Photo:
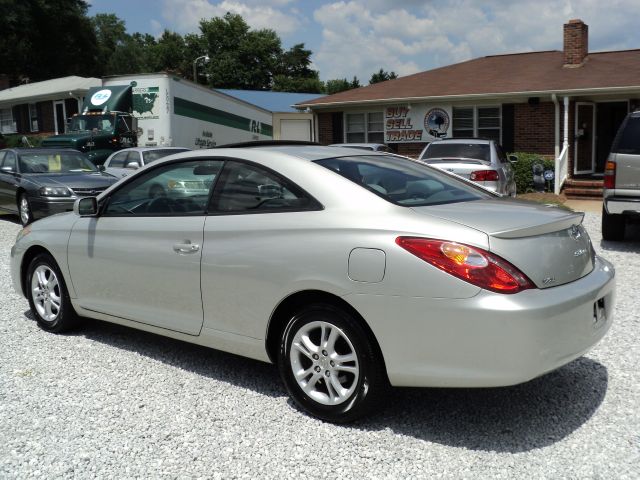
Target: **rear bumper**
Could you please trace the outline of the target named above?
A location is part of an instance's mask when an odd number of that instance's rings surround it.
[[[608,214],[640,214],[640,197],[622,197],[610,196],[604,198],[604,206]]]
[[[435,387],[492,387],[512,385],[525,382],[562,366],[579,357],[595,345],[605,334],[611,325],[615,299],[615,273],[612,265],[598,257],[593,272],[572,283],[552,288],[527,290],[514,295],[504,295],[483,291],[475,297],[467,299],[434,299],[419,297],[394,297],[367,295],[355,295],[346,297],[368,322],[380,344],[391,383],[396,386]]]

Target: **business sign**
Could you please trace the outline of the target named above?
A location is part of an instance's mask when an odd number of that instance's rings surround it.
[[[430,142],[438,138],[445,138],[450,136],[451,118],[451,107],[420,104],[409,106],[390,106],[385,108],[385,143],[417,143]]]

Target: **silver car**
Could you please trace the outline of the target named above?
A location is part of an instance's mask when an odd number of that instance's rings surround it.
[[[517,192],[515,172],[510,162],[518,160],[515,156],[507,158],[500,145],[493,140],[469,138],[454,138],[438,140],[429,143],[421,153],[419,159],[432,166],[451,172],[475,182],[499,194],[515,197]]]
[[[334,144],[330,144],[329,146],[336,147],[341,147],[354,148],[363,150],[367,150],[392,153],[391,148],[384,144],[372,143],[338,143]]]
[[[627,218],[637,218],[640,214],[640,110],[629,114],[621,125],[612,146],[611,151],[606,163],[604,178],[602,224],[602,235],[605,240],[624,240]]]
[[[600,340],[611,325],[615,294],[614,267],[595,253],[579,213],[503,198],[469,182],[416,161],[388,154],[318,146],[273,146],[190,151],[145,166],[96,197],[76,201],[75,211],[38,221],[21,231],[11,252],[11,273],[15,289],[26,296],[39,325],[46,331],[60,332],[76,326],[80,316],[104,320],[277,364],[287,390],[302,410],[328,421],[348,422],[380,406],[389,386],[438,387],[493,387],[523,383],[578,358]],[[190,175],[192,181],[210,189],[156,197],[140,195],[161,178],[165,180],[175,174],[178,180]]]
[[[179,147],[132,147],[117,151],[109,156],[105,161],[104,166],[104,170],[108,173],[119,178],[129,175],[133,171],[147,164],[164,157],[173,154],[187,151],[190,149]]]

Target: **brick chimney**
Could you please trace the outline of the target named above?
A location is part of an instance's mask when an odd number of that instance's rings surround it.
[[[572,19],[563,26],[564,40],[563,59],[564,67],[580,67],[584,62],[588,54],[588,26],[581,19]]]

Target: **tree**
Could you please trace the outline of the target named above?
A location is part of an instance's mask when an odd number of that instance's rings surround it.
[[[397,75],[394,71],[387,72],[380,68],[379,72],[372,74],[368,84],[373,84],[383,82],[388,80],[397,79]]]
[[[151,65],[151,71],[173,71],[187,77],[190,73],[190,69],[184,70],[185,58],[187,54],[185,41],[183,37],[179,34],[165,29],[160,38],[150,48],[152,53],[150,61]]]
[[[282,75],[275,75],[273,82],[272,91],[307,93],[322,93],[324,90],[324,85],[319,79],[317,75],[312,78],[299,78]]]
[[[350,83],[346,78],[338,79],[328,80],[325,85],[325,93],[332,94],[360,87],[361,86],[358,78],[355,75]]]
[[[217,88],[229,88],[263,90],[272,87],[273,76],[277,69],[282,50],[280,39],[274,31],[269,29],[251,30],[247,24],[240,15],[228,13],[224,16],[200,21],[200,27],[207,52],[211,60],[206,67],[210,85]]]
[[[72,75],[95,75],[97,67],[97,47],[95,34],[90,21],[87,16],[88,4],[81,0],[26,0],[20,1],[0,0],[0,68],[2,72],[8,74],[14,84],[21,79],[27,78],[32,82],[56,77]]]

